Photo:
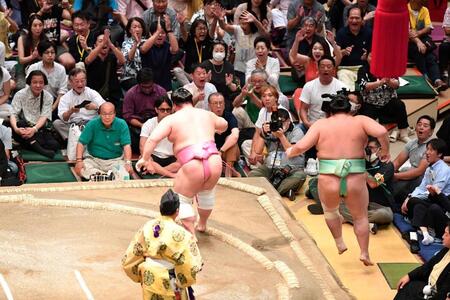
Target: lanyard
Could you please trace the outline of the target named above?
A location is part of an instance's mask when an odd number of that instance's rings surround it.
[[[202,46],[200,46],[200,50],[196,40],[194,38],[194,41],[196,48],[197,53],[199,62],[200,64],[202,61]]]
[[[84,56],[85,50],[86,49],[80,49],[79,44],[79,36],[77,35],[76,41],[78,53],[80,54],[80,61],[82,61]],[[86,37],[86,44],[90,33],[90,31],[88,31],[88,33]]]

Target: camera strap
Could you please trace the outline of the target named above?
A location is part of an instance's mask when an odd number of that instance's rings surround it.
[[[271,168],[271,172],[270,177],[272,177],[274,173],[274,170],[276,158],[278,154],[278,151],[280,146],[280,142],[277,138],[277,146],[275,152],[275,156],[274,156]]]

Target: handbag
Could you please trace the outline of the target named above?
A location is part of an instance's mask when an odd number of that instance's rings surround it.
[[[84,129],[84,125],[78,125],[74,123],[73,122],[70,126],[68,135],[67,150],[67,156],[70,161],[76,160],[76,150],[79,138],[83,129]]]

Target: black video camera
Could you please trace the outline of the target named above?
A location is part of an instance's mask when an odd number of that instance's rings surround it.
[[[332,100],[328,101],[323,101],[322,103],[321,110],[326,113],[329,114],[330,112],[330,105],[331,101],[341,100],[346,101],[344,100],[349,101],[348,96],[350,93],[350,91],[345,88],[343,88],[335,94],[327,94],[329,93],[323,94],[320,96],[323,98],[329,98]]]

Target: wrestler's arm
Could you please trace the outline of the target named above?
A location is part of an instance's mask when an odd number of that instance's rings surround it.
[[[214,115],[215,119],[215,131],[220,134],[226,131],[228,127],[228,122],[223,118],[218,116],[213,113],[210,113]]]
[[[387,131],[385,127],[380,124],[369,117],[360,115],[361,116],[356,116],[360,121],[367,135],[375,137],[379,142],[381,146],[379,158],[385,162],[390,160],[389,147],[389,141]]]
[[[317,144],[319,136],[320,130],[321,125],[325,119],[315,121],[309,129],[304,137],[300,139],[297,143],[286,149],[286,153],[288,158],[291,158],[302,154],[312,147]]]

